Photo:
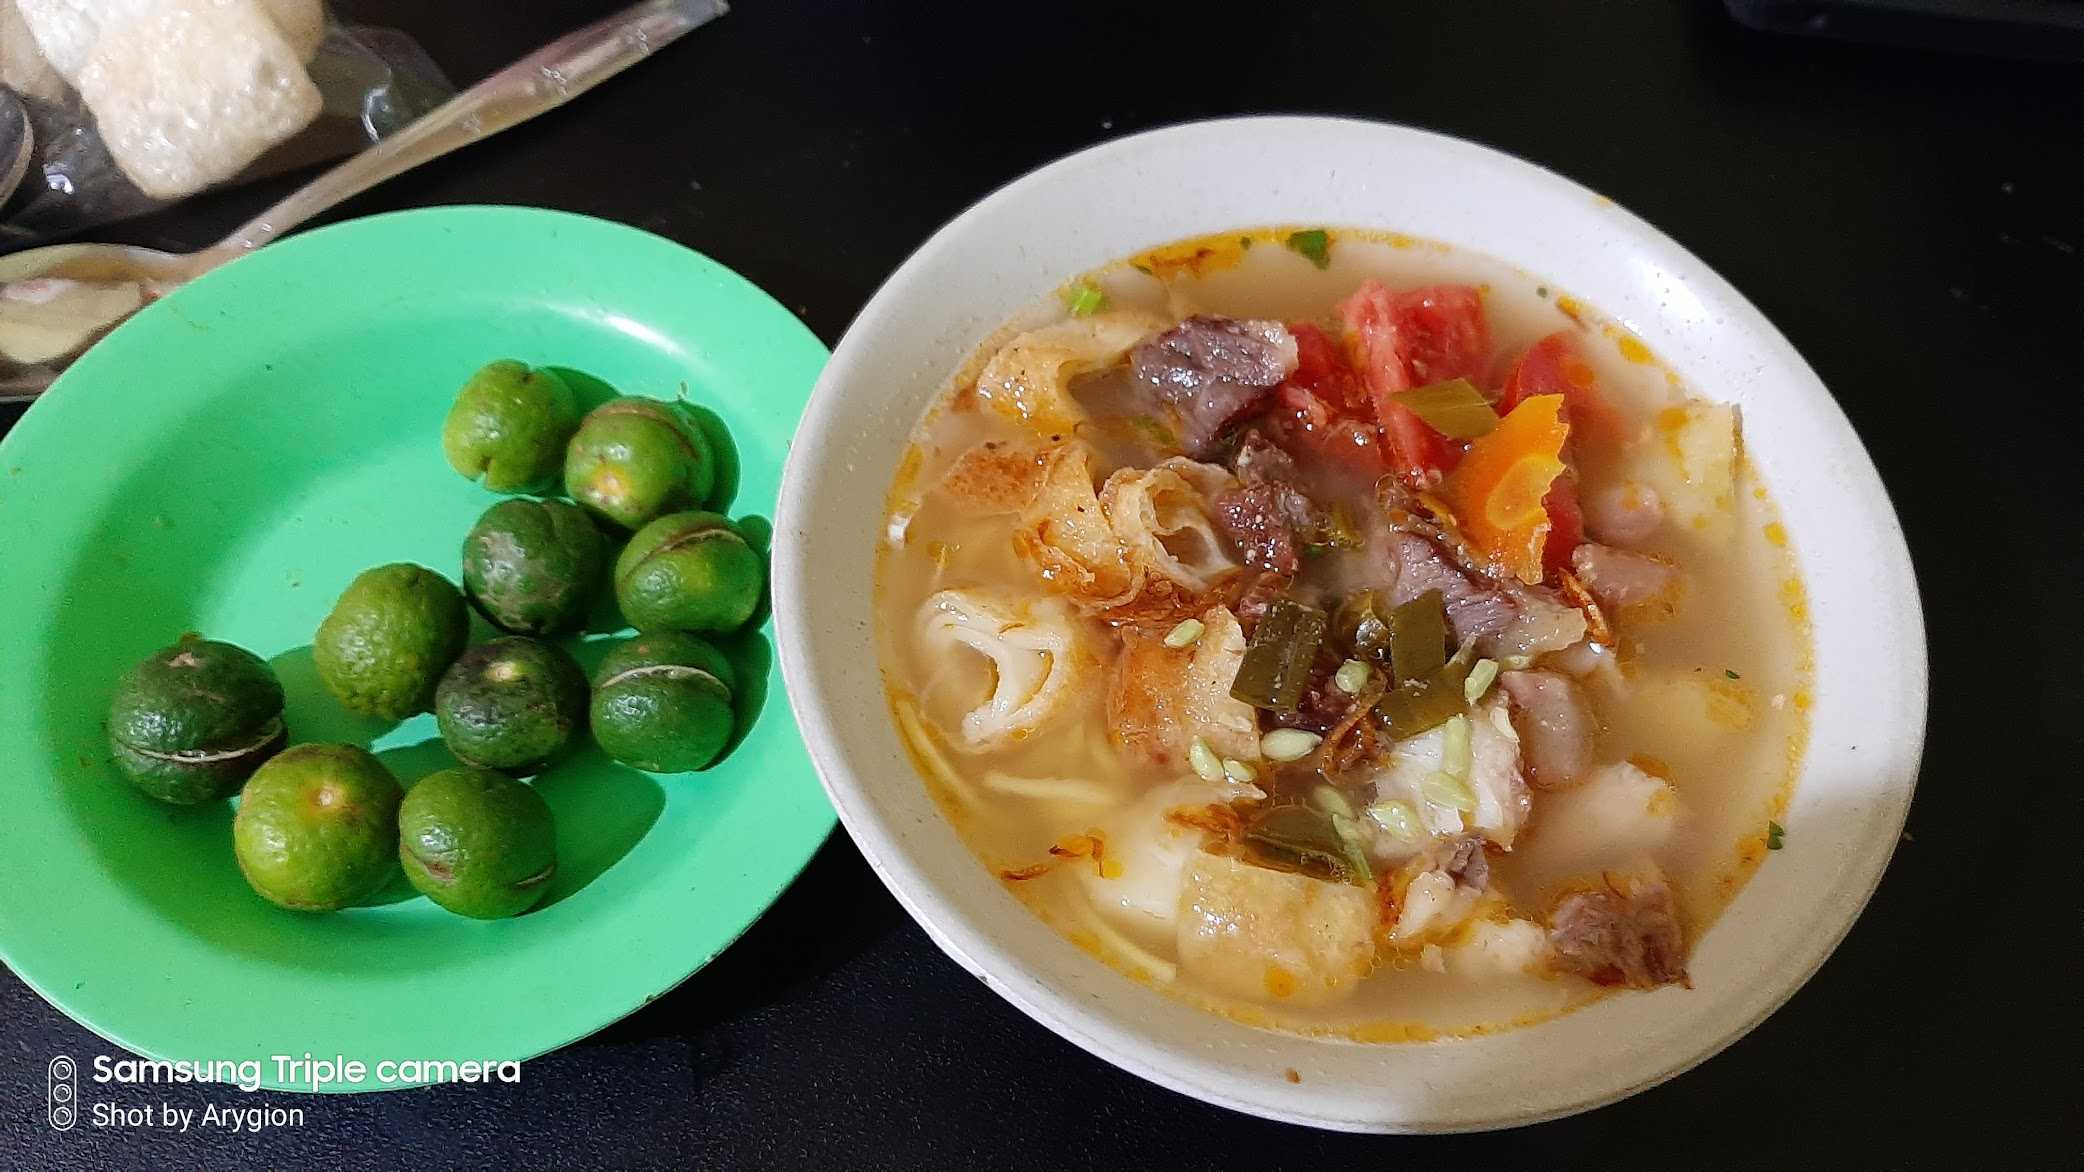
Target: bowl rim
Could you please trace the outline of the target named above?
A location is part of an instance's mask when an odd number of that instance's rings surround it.
[[[898,901],[942,951],[1031,1018],[1108,1063],[1177,1092],[1254,1116],[1334,1130],[1379,1133],[1446,1133],[1518,1127],[1601,1107],[1682,1074],[1734,1043],[1792,997],[1836,950],[1881,882],[1913,798],[1928,716],[1929,668],[1921,603],[1902,527],[1871,457],[1836,400],[1784,335],[1726,279],[1657,228],[1603,196],[1539,165],[1462,138],[1389,122],[1326,116],[1257,115],[1188,121],[1117,138],[1062,156],[993,190],[935,231],[886,280],[856,315],[814,389],[785,466],[776,518],[777,532],[798,533],[811,511],[810,465],[839,411],[845,392],[873,351],[879,322],[941,251],[1000,209],[1081,170],[1170,146],[1191,136],[1213,133],[1276,134],[1305,131],[1375,136],[1404,146],[1451,154],[1476,167],[1511,173],[1557,198],[1596,202],[1634,241],[1684,263],[1687,278],[1737,314],[1728,328],[1746,332],[1791,374],[1848,462],[1886,563],[1876,569],[1891,616],[1902,620],[1895,654],[1894,697],[1911,718],[1892,750],[1893,771],[1876,782],[1891,800],[1869,842],[1887,841],[1850,887],[1818,897],[1839,910],[1826,931],[1809,933],[1800,962],[1773,970],[1769,994],[1713,1036],[1687,1040],[1684,1054],[1654,1063],[1655,1070],[1609,1081],[1581,1094],[1476,1118],[1445,1120],[1315,1112],[1227,1088],[1220,1078],[1206,1078],[1210,1065],[1106,1027],[1110,1015],[1013,966],[992,931],[934,906],[934,885],[872,802],[843,752],[833,717],[814,700],[811,634],[803,607],[815,568],[793,549],[776,561],[773,582],[778,650],[789,700],[828,796],[856,846]],[[1214,225],[1177,232],[1173,240],[1236,225]],[[1807,750],[1796,778],[1796,793],[1812,762]],[[1540,1031],[1546,1022],[1500,1033]],[[950,371],[936,372],[936,391]]]

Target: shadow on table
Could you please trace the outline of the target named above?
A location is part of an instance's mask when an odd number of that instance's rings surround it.
[[[614,1042],[659,1037],[695,1037],[712,1026],[786,998],[801,985],[846,963],[903,921],[903,912],[872,874],[847,833],[836,827],[796,880],[750,929],[700,972],[635,1013],[592,1037],[595,1042]]]

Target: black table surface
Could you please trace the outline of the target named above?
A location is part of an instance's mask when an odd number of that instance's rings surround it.
[[[2079,1152],[2078,737],[2079,395],[2084,393],[2084,73],[2074,68],[1771,37],[1733,27],[1717,3],[1596,2],[1295,5],[886,3],[746,0],[728,17],[571,107],[383,187],[337,214],[470,201],[546,205],[628,222],[699,248],[771,291],[831,344],[884,276],[942,222],[994,187],[1067,151],[1150,126],[1245,112],[1337,113],[1410,123],[1489,143],[1569,175],[1653,221],[1733,281],[1790,337],[1840,399],[1880,468],[1916,557],[1931,646],[1932,716],[1917,801],[1885,881],[1842,947],[1790,1003],[1718,1057],[1661,1087],[1576,1119],[1476,1137],[1366,1137],[1322,1134],[1211,1108],[1108,1067],[1020,1014],[939,954],[837,832],[767,916],[708,969],[629,1019],[527,1065],[521,1084],[319,1098],[263,1094],[255,1101],[304,1107],[302,1126],[202,1139],[157,1129],[47,1131],[44,1063],[109,1049],[6,974],[0,983],[0,1166],[235,1166],[1109,1166],[1896,1166],[1940,1163],[1960,1149],[2023,1167],[2073,1162]],[[410,30],[464,82],[614,5],[608,0],[433,5],[365,0],[339,10]],[[204,198],[103,234],[172,248],[204,244],[286,188],[281,181]],[[128,1088],[127,1102],[222,1103],[218,1088]]]

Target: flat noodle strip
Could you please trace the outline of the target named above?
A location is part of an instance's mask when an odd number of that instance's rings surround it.
[[[1178,975],[1178,965],[1163,959],[1129,939],[1110,925],[1087,902],[1079,901],[1080,919],[1089,930],[1121,958],[1142,969],[1156,979],[1166,983],[1176,982]]]
[[[1106,805],[1117,801],[1120,795],[1097,783],[1073,778],[1023,778],[994,770],[984,775],[983,782],[987,788],[1015,796],[1041,800],[1050,800],[1092,805]]]
[[[923,720],[916,704],[909,700],[899,699],[892,703],[902,734],[918,760],[927,767],[930,774],[966,805],[976,809],[983,804],[973,787],[961,779],[933,739]]]

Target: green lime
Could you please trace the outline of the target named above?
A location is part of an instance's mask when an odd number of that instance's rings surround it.
[[[127,778],[149,796],[174,804],[193,804],[230,796],[261,764],[285,746],[284,691],[266,662],[240,647],[185,634],[176,644],[151,654],[124,676],[112,698],[107,728],[114,761]]]
[[[322,682],[347,709],[365,715],[398,720],[429,707],[437,680],[462,649],[468,637],[468,611],[459,591],[442,576],[414,564],[398,563],[370,569],[355,578],[317,630],[313,645],[314,662]]]
[[[758,606],[765,573],[761,557],[722,515],[704,512],[683,512],[661,517],[639,530],[618,557],[614,570],[616,597],[625,618],[641,631],[680,630],[700,632],[729,632],[744,624]]]
[[[453,755],[469,765],[531,773],[561,750],[586,718],[587,682],[581,667],[562,648],[523,637],[504,637],[471,648],[453,662],[436,689],[435,712],[441,736]]]
[[[541,899],[556,869],[556,842],[553,815],[542,797],[531,787],[504,774],[464,765],[423,778],[406,796],[399,813],[398,856],[408,880],[417,890],[451,912],[481,920],[519,915]]]
[[[394,866],[401,787],[384,765],[366,750],[351,745],[305,744],[285,750],[265,763],[245,784],[233,823],[234,853],[240,869],[253,889],[269,901],[293,910],[326,911],[353,904],[375,893],[388,880]]]
[[[625,395],[597,407],[584,418],[569,444],[564,465],[564,482],[571,499],[623,530],[633,530],[666,512],[701,506],[714,486],[716,461],[707,436],[684,405]]]
[[[519,361],[499,360],[482,367],[462,387],[443,427],[442,444],[447,461],[462,475],[498,492],[517,492],[553,484],[562,466],[565,448],[578,425],[579,415],[573,391],[559,375],[547,369],[531,369]]]
[[[596,743],[614,759],[638,769],[660,773],[693,771],[712,764],[734,730],[734,672],[718,649],[692,634],[669,631],[641,635],[611,650],[595,671],[591,718]]]
[[[583,511],[565,501],[512,499],[496,503],[482,515],[465,539],[462,552],[462,581],[467,596],[494,625],[517,634],[546,634],[575,628],[583,619],[604,571],[607,550],[602,535]]]

